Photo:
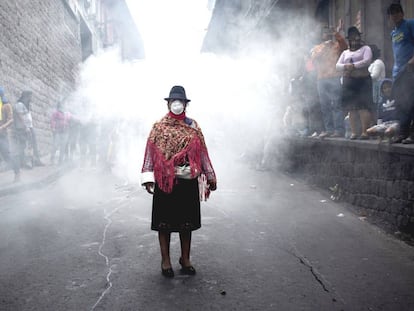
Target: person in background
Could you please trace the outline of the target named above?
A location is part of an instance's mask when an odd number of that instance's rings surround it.
[[[374,44],[370,46],[372,53],[372,58],[373,62],[369,65],[368,70],[370,74],[372,80],[373,90],[373,103],[374,105],[371,111],[373,119],[373,123],[375,123],[377,119],[378,107],[382,102],[380,93],[380,86],[383,80],[385,79],[386,75],[385,69],[385,65],[381,58],[380,59],[381,54],[381,50]]]
[[[109,119],[99,119],[98,127],[97,152],[97,158],[100,168],[105,172],[110,172],[115,163],[116,156],[116,152],[119,139],[118,125],[119,121],[115,118]]]
[[[0,85],[0,153],[5,162],[12,167],[14,172],[14,181],[19,183],[20,179],[20,167],[17,160],[10,155],[10,140],[9,140],[11,128],[14,120],[13,115],[13,109],[11,105],[6,97],[4,93],[4,89]]]
[[[12,150],[16,151],[12,153],[16,156],[18,161],[21,168],[31,169],[32,167],[27,163],[26,150],[27,145],[28,147],[30,133],[30,129],[28,126],[28,120],[27,118],[28,110],[23,102],[24,101],[26,102],[29,97],[25,93],[24,98],[20,97],[15,104],[12,105],[13,109],[13,115],[14,119],[11,143],[12,143]]]
[[[389,138],[388,139],[391,144],[393,138],[397,136],[399,129],[399,116],[394,99],[392,99],[392,79],[384,79],[380,86],[380,97],[382,100],[378,107],[378,119],[377,124],[367,129],[368,135],[373,136],[378,136],[382,140],[383,137]]]
[[[57,150],[59,152],[59,156],[58,165],[62,164],[65,156],[68,140],[69,123],[71,118],[70,112],[65,111],[64,102],[58,102],[56,109],[53,113],[51,117],[51,128],[53,136],[53,140],[50,161],[53,166],[55,158]]]
[[[308,130],[307,126],[307,122],[306,109],[304,99],[304,88],[302,76],[302,71],[300,74],[290,80],[289,85],[289,105],[287,106],[282,119],[284,131],[286,135],[294,135],[307,136]]]
[[[322,114],[320,110],[319,98],[317,88],[316,72],[310,57],[310,52],[304,55],[303,61],[298,68],[298,73],[289,81],[289,104],[286,108],[284,115],[282,119],[285,131],[288,134],[298,135],[302,137],[313,135],[313,137],[322,132],[324,128],[322,118]]]
[[[158,232],[161,254],[161,271],[163,276],[170,278],[174,276],[170,258],[170,240],[172,232],[179,232],[181,247],[181,256],[179,260],[182,274],[193,275],[197,272],[190,262],[190,251],[192,231],[201,228],[200,201],[200,193],[198,176],[207,182],[210,191],[216,190],[216,176],[210,160],[202,132],[196,121],[186,116],[186,107],[190,101],[186,96],[185,89],[181,86],[173,86],[169,95],[166,99],[169,112],[158,122],[154,124],[148,138],[147,142],[142,170],[142,184],[146,189],[148,193],[153,194],[151,229]]]
[[[69,111],[71,118],[68,124],[68,137],[65,151],[65,155],[66,159],[70,162],[73,162],[74,160],[75,155],[78,149],[78,145],[80,142],[80,123],[78,113],[79,115],[79,109],[73,109],[75,107],[71,107],[72,109],[73,110]]]
[[[334,31],[328,28],[324,28],[322,36],[323,42],[312,49],[311,56],[311,60],[317,71],[317,84],[319,99],[324,125],[325,131],[321,132],[318,138],[333,137],[343,137],[345,132],[344,125],[344,114],[341,105],[341,94],[340,73],[336,71],[335,65],[341,53],[347,48],[347,44],[344,38],[340,33],[343,28],[343,21],[339,19],[338,28]],[[335,36],[335,41],[331,38]]]
[[[306,123],[309,136],[315,137],[324,131],[324,127],[322,114],[319,99],[317,83],[317,75],[315,67],[312,62],[310,54],[306,54],[304,59],[305,65],[304,73],[302,77],[302,81],[304,89],[303,92],[303,98],[305,105],[305,111]]]
[[[393,95],[398,105],[401,117],[400,120],[400,136],[394,141],[398,143],[410,144],[414,143],[414,133],[412,127],[410,132],[410,126],[413,126],[414,118],[414,31],[414,19],[404,19],[404,13],[401,4],[397,3],[393,3],[388,7],[387,12],[388,16],[394,27],[391,33],[392,46],[394,59],[394,63],[392,72],[393,82]]]
[[[342,104],[344,109],[349,115],[349,119],[351,130],[351,134],[350,139],[358,139],[357,132],[360,124],[361,132],[360,139],[370,139],[366,131],[371,125],[372,117],[369,109],[372,107],[372,81],[369,73],[368,68],[372,61],[372,52],[370,47],[362,42],[361,38],[361,34],[357,27],[353,26],[348,28],[347,37],[349,44],[349,48],[342,52],[336,64],[336,69],[342,73],[343,80],[342,83]]]
[[[80,159],[80,166],[85,167],[87,163],[92,167],[96,167],[97,157],[97,133],[98,121],[93,108],[85,102],[82,102],[80,110],[79,123],[79,137]]]
[[[44,166],[40,159],[37,142],[36,134],[33,125],[31,110],[31,106],[32,92],[25,89],[22,93],[15,106],[15,109],[17,113],[19,120],[17,123],[23,122],[25,126],[25,133],[24,137],[21,137],[20,146],[19,153],[20,151],[20,160],[23,165],[27,166],[26,160],[25,147],[29,147],[32,151],[33,155],[31,157],[31,167],[36,166]]]

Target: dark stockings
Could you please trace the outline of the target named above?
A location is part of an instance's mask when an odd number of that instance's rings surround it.
[[[161,265],[163,269],[171,268],[170,249],[171,232],[165,232],[159,231],[158,235],[159,239],[161,253],[162,261]],[[181,248],[181,252],[182,264],[185,266],[191,266],[190,258],[191,238],[191,231],[187,232],[181,232],[179,233]]]

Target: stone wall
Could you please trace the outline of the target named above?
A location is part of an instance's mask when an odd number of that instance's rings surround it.
[[[392,229],[407,233],[414,236],[414,146],[401,144],[389,145],[385,143],[380,144],[376,141],[352,141],[341,139],[327,139],[322,141],[315,139],[293,139],[288,142],[289,147],[285,155],[287,160],[284,169],[305,179],[308,183],[316,185],[326,190],[333,189],[337,186],[335,195],[341,200],[352,204],[363,209],[368,214],[386,222]]]
[[[77,19],[64,0],[1,0],[0,5],[0,28],[2,44],[1,51],[0,66],[2,73],[0,77],[0,83],[5,89],[6,95],[11,102],[15,102],[23,90],[27,89],[33,91],[32,106],[32,113],[35,130],[36,129],[41,153],[46,154],[49,150],[49,146],[51,142],[51,134],[49,128],[49,115],[59,99],[68,94],[74,89],[78,65],[81,61],[80,25]]]

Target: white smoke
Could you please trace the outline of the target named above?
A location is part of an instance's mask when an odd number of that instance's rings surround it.
[[[91,57],[84,65],[81,72],[79,94],[96,107],[100,120],[118,120],[121,140],[117,147],[117,163],[115,171],[129,180],[138,180],[147,136],[153,123],[167,113],[166,102],[162,99],[167,96],[172,85],[183,85],[191,101],[187,111],[188,116],[197,120],[203,130],[213,163],[232,161],[237,158],[244,160],[246,155],[262,154],[266,141],[277,138],[282,129],[281,118],[286,105],[286,87],[291,69],[292,52],[297,44],[292,38],[290,33],[274,42],[265,34],[255,42],[251,42],[238,56],[222,56],[200,52],[201,46],[212,12],[208,10],[207,5],[194,0],[162,1],[129,1],[131,12],[135,18],[145,46],[146,59],[130,63],[120,62],[119,53],[116,49]]]

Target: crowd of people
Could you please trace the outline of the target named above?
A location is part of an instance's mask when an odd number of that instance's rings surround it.
[[[305,127],[300,134],[321,138],[332,137],[345,137],[364,140],[373,135],[392,137],[394,143],[414,143],[413,134],[410,130],[414,117],[414,20],[405,20],[401,4],[392,4],[388,9],[388,14],[395,27],[391,35],[394,54],[394,63],[392,80],[385,77],[385,66],[380,58],[380,51],[375,45],[369,46],[362,41],[360,30],[354,26],[348,28],[346,38],[342,37],[343,21],[339,21],[336,31],[325,27],[322,38],[323,42],[314,47],[304,62],[304,74],[297,80],[291,81],[292,94],[297,94],[304,105]],[[195,275],[196,271],[190,257],[192,232],[201,228],[200,201],[208,198],[210,191],[217,190],[217,178],[210,159],[203,133],[197,122],[185,114],[189,102],[184,87],[177,85],[171,88],[169,96],[165,98],[167,111],[160,121],[153,124],[147,139],[142,168],[141,184],[152,197],[151,229],[158,232],[161,259],[160,270],[164,277],[172,279],[175,275],[170,254],[171,234],[175,232],[179,233],[181,252],[178,261],[183,275]],[[50,127],[53,139],[50,152],[50,165],[59,165],[66,161],[72,161],[78,150],[81,167],[88,164],[95,167],[98,158],[108,163],[113,155],[111,144],[116,143],[119,135],[116,122],[106,127],[97,117],[93,107],[87,102],[79,101],[68,110],[67,100],[61,100],[50,115]],[[38,149],[31,111],[32,92],[24,90],[16,103],[11,104],[0,86],[0,152],[3,159],[15,172],[15,181],[20,181],[20,170],[24,168],[31,169],[35,166],[43,166]]]
[[[20,181],[20,170],[23,168],[31,168],[44,165],[40,159],[35,129],[34,130],[31,109],[31,105],[32,92],[26,90],[22,92],[16,103],[11,104],[5,95],[4,89],[0,86],[0,153],[3,161],[13,169],[15,176],[14,181]]]
[[[331,137],[366,140],[374,136],[387,137],[389,142],[396,143],[410,144],[414,143],[414,93],[413,89],[414,81],[414,19],[404,19],[403,7],[399,4],[394,3],[389,6],[387,11],[389,19],[394,26],[391,34],[394,62],[391,79],[386,77],[385,65],[381,57],[380,49],[374,44],[368,45],[362,39],[362,33],[357,27],[352,26],[347,29],[346,37],[343,36],[343,23],[340,19],[336,29],[324,28],[322,32],[322,42],[312,48],[310,54],[306,55],[304,65],[299,76],[291,80],[291,94],[301,106],[302,124],[295,132],[300,135],[321,138]],[[292,110],[291,106],[287,110],[287,114]]]
[[[295,108],[293,104],[288,107],[284,120],[285,124],[290,123],[298,134],[322,139],[328,137],[366,140],[373,136],[386,137],[391,143],[414,144],[413,120],[414,116],[414,72],[414,19],[405,19],[402,5],[393,3],[388,8],[389,19],[394,25],[391,35],[394,61],[391,78],[386,77],[385,65],[381,57],[381,50],[374,44],[369,45],[362,41],[362,32],[354,26],[348,28],[344,37],[343,20],[339,20],[336,29],[325,27],[322,32],[322,42],[313,47],[305,57],[300,75],[291,81],[291,93],[297,100],[296,109],[299,105],[304,122],[299,126],[293,125],[288,116]],[[50,152],[50,164],[54,165],[73,160],[75,153],[79,154],[80,166],[95,166],[98,158],[110,166],[114,154],[113,149],[117,139],[116,126],[99,124],[90,105],[81,102],[77,104],[76,109],[67,109],[67,100],[62,100],[57,105],[50,118],[50,127],[53,139]],[[18,100],[11,104],[0,86],[0,150],[1,160],[14,170],[15,181],[20,181],[20,170],[46,165],[40,157],[31,110],[32,91],[24,90]]]
[[[24,90],[16,103],[10,103],[3,88],[0,87],[0,160],[3,169],[12,168],[14,172],[14,181],[18,183],[21,179],[21,169],[33,169],[38,166],[53,165],[61,165],[65,162],[73,162],[76,156],[81,167],[96,167],[99,158],[103,168],[110,168],[114,161],[114,146],[117,142],[117,133],[118,123],[97,121],[93,108],[84,103],[73,105],[71,111],[67,108],[67,100],[62,100],[58,102],[55,109],[50,116],[50,127],[52,135],[50,154],[50,160],[44,157],[42,162],[37,141],[36,131],[33,125],[33,118],[31,112],[32,91]]]
[[[84,100],[76,101],[76,105],[67,99],[64,99],[57,103],[55,110],[51,113],[50,120],[50,126],[52,134],[52,140],[50,154],[49,165],[61,165],[65,162],[73,163],[77,161],[80,168],[90,167],[95,168],[99,165],[103,170],[111,169],[116,161],[116,154],[119,149],[120,143],[124,140],[128,140],[131,134],[129,130],[130,124],[125,120],[118,119],[108,120],[99,117],[97,111],[94,106]]]

